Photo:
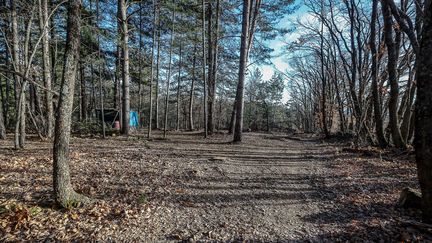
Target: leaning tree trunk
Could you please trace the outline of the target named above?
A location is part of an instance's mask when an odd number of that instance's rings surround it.
[[[251,0],[243,0],[243,14],[242,27],[240,56],[239,75],[239,79],[237,87],[236,98],[236,117],[235,122],[234,137],[233,142],[241,142],[242,140],[243,117],[244,95],[244,85],[246,73],[248,46],[248,38],[250,7]]]
[[[417,74],[417,95],[415,121],[415,144],[416,158],[418,170],[418,174],[422,195],[423,220],[428,223],[432,223],[432,139],[432,57],[432,0],[427,0],[425,4],[424,15],[424,25],[422,34],[422,38],[420,42],[419,60]]]
[[[53,152],[53,174],[54,194],[56,202],[63,207],[69,207],[74,206],[80,203],[88,203],[89,199],[75,192],[72,187],[71,183],[69,163],[69,152],[70,134],[72,114],[75,82],[80,46],[80,18],[81,0],[69,0],[68,6],[67,37],[64,58],[64,68],[60,93],[59,104],[56,115],[56,119]]]

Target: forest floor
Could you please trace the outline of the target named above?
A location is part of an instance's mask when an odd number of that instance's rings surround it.
[[[72,141],[71,158],[72,183],[76,190],[98,200],[94,205],[73,209],[60,209],[55,206],[52,197],[52,144],[35,138],[29,139],[27,149],[20,151],[13,150],[12,140],[0,141],[0,241],[69,241],[73,240],[171,242],[277,242],[306,241],[311,242],[356,241],[415,241],[432,240],[431,229],[428,225],[419,224],[419,211],[398,208],[396,204],[402,187],[418,188],[412,155],[390,151],[345,149],[344,145],[306,136],[291,137],[281,134],[246,133],[242,144],[232,144],[228,135],[221,132],[208,139],[202,139],[202,135],[196,132],[170,133],[167,140],[160,139],[161,134],[156,132],[153,140],[147,141],[143,136],[113,137],[107,139],[74,137]]]

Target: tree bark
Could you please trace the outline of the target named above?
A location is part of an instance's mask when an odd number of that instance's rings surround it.
[[[326,73],[324,67],[324,25],[322,21],[321,23],[320,44],[320,52],[321,72],[321,79],[322,85],[321,89],[322,97],[321,104],[322,122],[322,126],[325,137],[329,137],[329,132],[327,123],[326,108],[326,82],[327,84]],[[323,11],[323,6],[321,6],[321,11]]]
[[[208,83],[208,128],[210,133],[213,133],[215,130],[215,118],[216,96],[216,87],[217,79],[218,59],[219,40],[220,16],[220,0],[217,0],[216,3],[215,24],[214,22],[215,27],[214,34],[209,34],[209,38],[212,39],[208,41],[209,45],[209,58],[210,62],[209,66]],[[212,18],[209,22],[208,31],[211,32],[213,27],[212,26]],[[209,16],[212,16],[212,11],[209,11]],[[209,8],[212,9],[212,7],[210,4]]]
[[[0,105],[0,139],[6,139],[6,130],[5,126],[4,117],[3,105]]]
[[[147,137],[150,138],[151,136],[152,127],[153,113],[153,92],[154,72],[154,56],[156,40],[157,22],[158,17],[156,9],[157,0],[153,0],[153,31],[152,35],[153,35],[151,54],[151,69],[150,73],[149,92],[149,109],[148,128]]]
[[[63,207],[68,207],[75,206],[81,203],[88,203],[89,199],[75,192],[72,187],[70,174],[69,161],[69,154],[70,132],[73,106],[74,86],[77,70],[77,65],[79,57],[80,41],[80,28],[81,20],[80,18],[81,0],[70,0],[68,3],[68,13],[66,46],[64,60],[64,67],[58,109],[57,108],[55,130],[53,152],[53,181],[55,201]]]
[[[156,129],[160,129],[159,116],[159,83],[160,65],[160,61],[161,41],[161,32],[160,28],[161,28],[160,22],[160,18],[158,18],[158,22],[157,27],[158,31],[157,32],[157,48],[156,67],[156,78],[155,97],[155,125]],[[160,5],[158,5],[157,10],[159,16],[160,10]]]
[[[391,131],[392,137],[393,142],[396,147],[401,148],[405,148],[405,144],[402,139],[399,126],[397,111],[398,111],[398,107],[399,87],[397,77],[397,72],[396,68],[398,59],[396,47],[393,38],[393,23],[392,18],[389,7],[384,0],[382,0],[381,3],[382,7],[382,11],[384,22],[384,28],[385,42],[387,47],[388,57],[388,75],[390,86],[389,109],[389,123]]]
[[[203,102],[204,102],[203,106],[204,112],[204,138],[207,138],[208,134],[208,117],[207,96],[207,87],[206,66],[206,59],[205,38],[205,8],[206,10],[205,4],[205,0],[202,0],[202,67],[203,71],[202,75],[203,79],[203,91],[204,97]]]
[[[46,136],[50,139],[53,135],[53,120],[54,116],[53,111],[52,92],[51,94],[52,85],[50,56],[49,35],[49,23],[50,23],[48,15],[48,0],[39,0],[40,10],[40,27],[42,34],[42,46],[43,74],[45,90],[46,122]]]
[[[127,7],[126,0],[118,0],[118,10],[120,14],[121,28],[121,35],[122,57],[122,101],[122,134],[128,136],[130,128],[130,96],[129,85],[130,81],[129,70],[129,48],[128,43],[129,38],[127,16]]]
[[[207,125],[208,133],[211,134],[213,133],[213,113],[214,109],[213,104],[213,98],[214,94],[212,92],[212,86],[214,81],[213,78],[213,65],[214,61],[213,56],[213,19],[213,6],[212,1],[208,1],[207,12],[207,56],[207,61],[208,59],[207,65],[208,67],[207,78]]]
[[[11,15],[12,37],[12,54],[14,71],[19,74],[21,70],[21,64],[19,56],[19,44],[18,27],[17,12],[16,7],[15,0],[10,0]],[[19,131],[20,127],[20,118],[21,114],[20,109],[22,109],[21,100],[21,92],[20,89],[24,88],[20,86],[23,84],[19,75],[15,74],[14,77],[15,85],[14,83],[15,100],[16,120],[14,140],[15,149],[20,148],[20,135]]]
[[[180,127],[180,91],[181,79],[182,61],[182,43],[180,43],[179,52],[179,67],[177,81],[177,87],[176,106],[176,131],[179,131]]]
[[[99,75],[98,73],[98,75],[99,83],[100,107],[102,134],[102,138],[106,138],[105,116],[104,109],[104,98],[102,74],[102,64],[103,64],[102,60],[101,51],[100,35],[98,32],[97,36],[98,54],[99,63],[98,68]],[[96,26],[99,27],[99,23],[100,19],[99,20],[100,13],[99,4],[99,0],[96,0],[96,10],[97,20]]]
[[[196,67],[197,49],[197,44],[194,45],[194,50],[192,68],[192,78],[190,91],[189,106],[189,130],[192,131],[194,130],[193,110],[194,100],[195,85],[196,77]]]
[[[236,101],[234,101],[233,106],[231,113],[230,121],[228,130],[228,134],[233,134],[234,132],[235,125],[236,121]]]
[[[384,135],[382,115],[380,98],[378,91],[378,75],[377,71],[378,65],[378,55],[376,45],[375,43],[376,39],[376,24],[378,13],[378,0],[373,0],[372,7],[372,13],[370,27],[371,32],[369,45],[371,50],[372,60],[371,64],[372,94],[374,113],[376,134],[380,147],[387,147],[387,142]]]
[[[172,54],[174,42],[175,31],[174,26],[175,28],[175,10],[172,10],[172,20],[171,18],[172,24],[170,42],[169,56],[168,65],[167,79],[166,88],[165,108],[164,115],[164,128],[163,137],[165,140],[167,133],[168,123],[168,119],[169,99],[169,93],[171,77],[171,70]]]
[[[248,50],[249,22],[250,8],[251,0],[243,0],[243,13],[241,42],[240,53],[239,78],[236,95],[236,100],[235,104],[236,108],[236,119],[234,133],[234,137],[233,142],[242,142],[243,117],[244,97],[244,85],[246,73],[247,60]]]
[[[432,68],[432,58],[432,0],[426,0],[424,11],[424,21],[418,61],[417,80],[417,95],[415,117],[415,145],[417,168],[422,196],[423,220],[427,223],[432,223]]]
[[[82,62],[83,61],[79,61],[80,71],[80,120],[83,121],[87,120],[88,111],[87,110],[87,97],[86,90],[85,71],[84,66]]]

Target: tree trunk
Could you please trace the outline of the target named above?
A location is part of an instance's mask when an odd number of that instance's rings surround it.
[[[138,106],[138,116],[140,119],[143,115],[143,103],[144,99],[143,95],[144,91],[143,84],[143,51],[144,47],[143,38],[143,34],[139,31],[138,30],[138,47],[139,45],[138,54]],[[143,3],[141,0],[139,3],[139,21],[138,26],[139,24],[139,30],[142,30],[143,28]],[[141,127],[141,122],[139,122],[139,127]]]
[[[236,101],[234,101],[232,110],[231,115],[230,121],[229,125],[228,134],[232,134],[234,133],[234,129],[236,121]]]
[[[243,0],[243,14],[242,27],[240,56],[239,75],[239,79],[237,87],[236,98],[236,119],[234,133],[234,137],[233,142],[241,142],[242,140],[243,117],[244,97],[244,85],[246,73],[248,46],[248,37],[250,8],[251,0]]]
[[[381,3],[384,22],[384,28],[385,42],[387,47],[388,57],[388,75],[390,86],[389,111],[389,123],[391,131],[392,137],[393,142],[396,147],[401,148],[405,148],[406,144],[402,141],[399,125],[397,112],[398,110],[398,103],[399,89],[397,77],[397,71],[396,69],[398,56],[397,55],[397,50],[393,38],[393,23],[391,14],[389,6],[382,0]]]
[[[15,0],[10,0],[11,13],[12,37],[12,54],[14,71],[19,74],[21,70],[21,64],[19,56],[19,44],[18,27],[17,12],[15,2]],[[21,77],[15,73],[14,77],[15,85],[14,83],[15,100],[16,120],[14,140],[15,149],[20,148],[20,136],[19,132],[20,126],[20,118],[21,114],[20,109],[22,109],[21,101],[21,93],[20,89],[22,89],[21,84]]]
[[[126,0],[118,0],[118,10],[120,14],[121,28],[121,35],[122,57],[122,82],[123,80],[122,91],[122,134],[128,136],[130,128],[129,129],[130,123],[130,99],[129,84],[130,80],[129,73],[129,51],[128,42],[129,38],[127,16],[127,7]]]
[[[371,32],[369,45],[371,50],[372,60],[371,64],[372,94],[374,113],[376,134],[380,147],[384,147],[388,145],[384,135],[382,115],[380,98],[378,91],[378,76],[377,72],[378,64],[378,55],[376,46],[375,42],[376,36],[376,24],[378,13],[378,0],[373,0],[372,7],[372,13],[370,26]]]
[[[51,71],[52,76],[51,79],[52,85],[58,84],[57,83],[57,74],[56,70],[57,58],[57,42],[56,38],[55,13],[53,13],[53,14],[49,20],[50,22],[50,39],[49,37],[51,49],[50,55]],[[55,0],[49,0],[49,2],[51,9],[52,9],[55,4]],[[54,119],[55,113],[54,115],[55,110],[54,103],[53,105],[53,128],[54,126]]]
[[[0,139],[6,139],[6,131],[4,119],[4,114],[3,107],[4,106],[0,105]]]
[[[99,33],[97,37],[98,53],[99,65],[98,69],[99,75],[98,74],[99,84],[100,106],[100,108],[102,133],[103,138],[106,138],[105,118],[104,109],[104,96],[102,78],[102,66],[103,62],[102,61],[100,41],[100,37]],[[96,8],[97,20],[96,26],[99,27],[99,14],[100,16],[99,9],[99,0],[96,0]]]
[[[83,61],[79,61],[80,71],[80,108],[81,106],[80,113],[80,120],[83,121],[87,120],[87,113],[88,115],[87,106],[87,98],[86,91],[85,72],[84,66],[82,62]]]
[[[207,96],[207,88],[206,67],[206,59],[205,38],[205,0],[202,0],[202,67],[203,71],[202,75],[203,79],[203,91],[204,97],[203,102],[204,102],[203,106],[204,112],[204,138],[207,138],[208,134],[208,117]]]
[[[153,111],[153,91],[154,71],[154,54],[156,41],[157,21],[158,17],[156,9],[157,9],[156,4],[157,0],[153,0],[153,34],[152,32],[153,38],[152,42],[151,57],[151,69],[149,87],[149,111],[148,126],[148,130],[147,137],[150,138],[151,136],[152,127]]]
[[[179,52],[179,67],[177,81],[177,88],[176,107],[176,131],[178,131],[180,127],[180,91],[181,79],[182,61],[182,43],[180,43]]]
[[[212,1],[209,1],[207,8],[207,45],[207,56],[208,54],[207,61],[208,59],[207,65],[208,67],[207,78],[207,123],[208,133],[211,134],[213,133],[213,106],[213,100],[212,85],[214,81],[213,78],[213,61],[214,63],[213,56],[213,6]]]
[[[417,74],[417,93],[415,121],[415,145],[417,168],[422,196],[423,220],[427,223],[432,223],[432,139],[432,57],[432,0],[426,0],[424,11],[424,22],[421,41],[420,42],[419,60]]]
[[[113,91],[114,95],[113,100],[114,108],[118,110],[119,111],[121,110],[121,106],[120,97],[121,97],[120,92],[120,80],[121,60],[121,53],[120,40],[118,37],[115,55],[115,65],[116,65],[115,69],[114,86],[113,85],[114,93]],[[120,119],[120,123],[122,120],[123,119]],[[120,25],[120,23],[117,24]]]
[[[158,22],[157,27],[158,31],[157,32],[157,48],[156,67],[156,79],[155,98],[155,125],[156,129],[160,129],[159,116],[159,87],[160,61],[161,41],[160,18],[158,18]],[[159,16],[160,10],[160,5],[158,5],[157,10]]]
[[[172,10],[172,20],[171,18],[172,24],[170,42],[169,56],[168,65],[167,79],[166,88],[165,108],[164,115],[164,128],[163,137],[165,140],[167,133],[168,123],[168,119],[169,99],[169,93],[171,77],[171,68],[172,54],[174,42],[175,28],[174,30],[175,22],[175,10]]]
[[[192,131],[194,130],[193,111],[194,97],[196,74],[196,66],[197,48],[197,44],[194,45],[194,50],[192,68],[192,78],[190,91],[189,106],[189,130]]]
[[[75,77],[77,72],[77,65],[79,57],[80,41],[80,18],[81,0],[70,0],[68,3],[68,8],[67,35],[64,62],[64,67],[60,95],[58,109],[57,108],[53,152],[53,181],[55,201],[63,207],[68,207],[75,206],[80,203],[88,203],[89,199],[75,192],[72,187],[70,175],[69,160],[69,150],[71,121],[72,115]]]
[[[52,88],[51,71],[50,55],[49,36],[49,23],[50,23],[48,15],[48,0],[39,0],[40,10],[40,28],[42,33],[42,37],[43,73],[45,92],[46,119],[46,136],[50,139],[53,135],[53,106],[51,88]]]
[[[217,131],[219,132],[221,128],[221,124],[222,112],[222,99],[219,99],[219,112],[217,120]]]
[[[212,5],[209,6],[209,11],[208,17],[209,15],[208,26],[209,35],[208,46],[209,52],[208,54],[210,62],[208,66],[209,66],[208,79],[208,128],[210,133],[213,133],[215,129],[215,118],[216,96],[217,70],[218,66],[218,47],[219,49],[218,40],[219,36],[220,8],[220,0],[217,0],[216,2],[215,25],[214,36],[212,32],[213,30],[212,23]]]
[[[325,137],[329,137],[329,132],[327,123],[326,108],[326,82],[327,84],[326,73],[324,67],[324,25],[322,21],[321,23],[320,46],[320,53],[321,71],[321,75],[322,87],[321,91],[322,95],[321,106],[322,122],[322,126]]]

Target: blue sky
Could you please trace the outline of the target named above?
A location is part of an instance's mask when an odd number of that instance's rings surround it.
[[[272,56],[271,61],[274,65],[263,65],[259,67],[263,74],[263,79],[267,80],[271,78],[275,71],[288,72],[290,68],[286,57],[283,52],[283,47],[288,43],[295,40],[299,37],[299,33],[295,31],[282,36],[278,37],[274,40],[267,42],[270,48],[274,49]],[[292,28],[297,20],[304,18],[308,15],[306,6],[304,6],[303,0],[296,0],[296,4],[301,6],[295,13],[284,17],[279,23],[279,27],[288,28]],[[285,90],[284,95],[283,101],[284,103],[289,99],[289,95],[287,90]]]

